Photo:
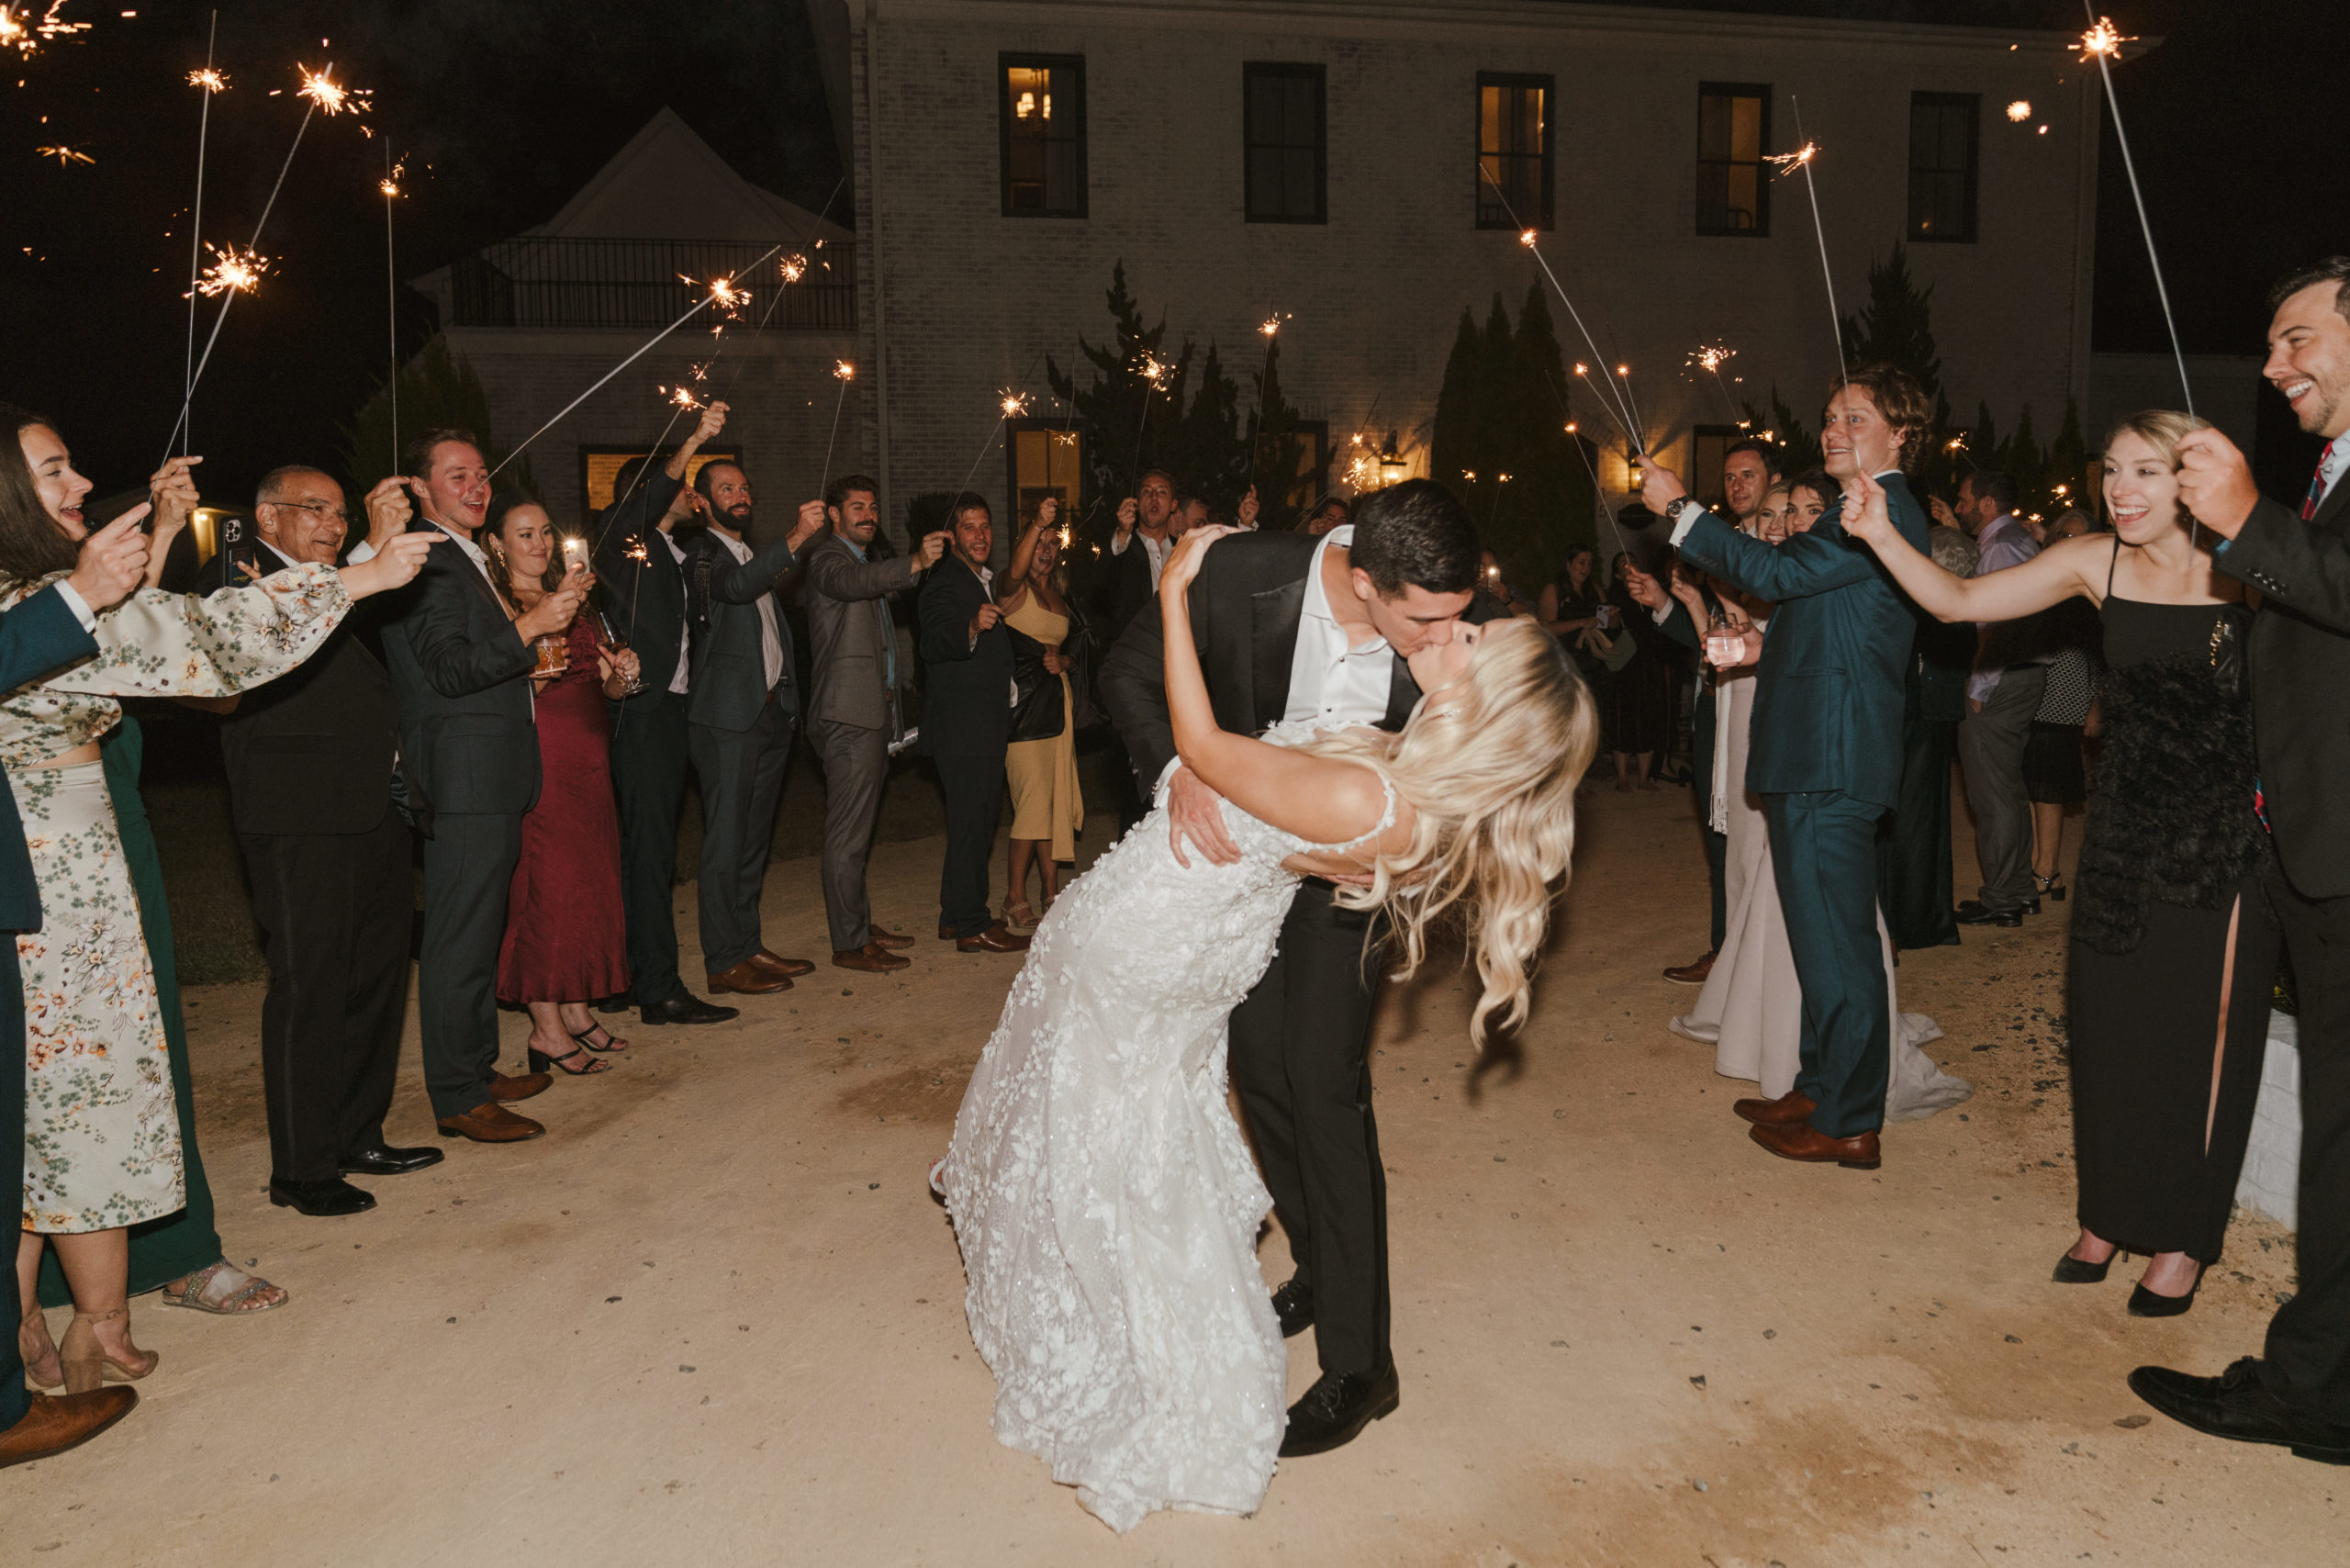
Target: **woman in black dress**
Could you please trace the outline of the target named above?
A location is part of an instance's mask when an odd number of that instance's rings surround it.
[[[2105,751],[2091,794],[2074,903],[2070,1014],[2080,1236],[2054,1270],[2058,1282],[2099,1282],[2120,1247],[2151,1258],[2128,1307],[2134,1316],[2172,1316],[2188,1310],[2203,1269],[2219,1259],[2256,1102],[2278,936],[2257,880],[2269,849],[2255,812],[2255,764],[2243,654],[2249,617],[2238,585],[2218,574],[2178,501],[2177,442],[2205,422],[2185,414],[2153,410],[2121,421],[2105,450],[2104,496],[2118,533],[2060,541],[2024,565],[1969,581],[1951,577],[1899,540],[1872,484],[1847,503],[1847,531],[1868,542],[1911,598],[1942,621],[2011,620],[2080,596],[2103,606]]]
[[[1631,556],[1624,552],[1613,559],[1609,572],[1612,587],[1605,602],[1615,610],[1607,634],[1612,638],[1633,637],[1635,648],[1629,662],[1600,675],[1595,687],[1608,750],[1613,754],[1619,792],[1659,788],[1651,769],[1653,756],[1667,746],[1671,722],[1672,647],[1648,613],[1630,598],[1623,575]]]
[[[1598,667],[1598,656],[1583,633],[1597,630],[1602,601],[1595,577],[1596,569],[1595,552],[1588,546],[1572,547],[1555,580],[1539,592],[1537,615],[1543,626],[1561,641],[1578,667],[1589,678]]]

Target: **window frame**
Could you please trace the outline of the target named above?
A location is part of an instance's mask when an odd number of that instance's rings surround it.
[[[1697,85],[1699,100],[1695,129],[1696,147],[1694,173],[1701,184],[1708,164],[1740,167],[1740,159],[1710,157],[1705,146],[1705,103],[1710,97],[1759,99],[1761,109],[1757,146],[1754,225],[1751,228],[1710,227],[1706,223],[1701,191],[1693,214],[1694,231],[1696,236],[1765,240],[1771,237],[1771,187],[1773,172],[1765,162],[1772,141],[1772,114],[1775,95],[1774,84],[1701,80]]]
[[[1909,243],[1975,244],[1979,239],[1979,193],[1982,145],[1982,95],[1978,93],[1913,91],[1910,95],[1909,143],[1907,158],[1908,185],[1904,231]],[[1939,176],[1959,172],[1939,167],[1922,171],[1919,162],[1917,112],[1921,107],[1964,109],[1968,115],[1966,160],[1964,171],[1964,230],[1959,233],[1921,231],[1917,218],[1917,184],[1921,172]]]
[[[1477,230],[1518,231],[1527,226],[1546,233],[1556,229],[1555,177],[1558,106],[1556,77],[1552,74],[1479,70],[1476,73],[1472,130],[1477,168],[1472,207]],[[1539,158],[1540,209],[1538,215],[1516,213],[1515,222],[1505,195],[1498,218],[1486,217],[1484,159],[1489,155],[1483,144],[1483,95],[1488,88],[1515,89],[1538,88],[1544,94]],[[1495,151],[1495,157],[1524,157]]]
[[[1006,218],[1084,220],[1090,217],[1090,189],[1086,110],[1086,64],[1084,55],[999,51],[995,70],[1000,122],[999,151],[1001,215]],[[1075,153],[1076,205],[1069,207],[1014,207],[1013,197],[1013,180],[1011,166],[1013,113],[1008,73],[1013,69],[1069,72],[1073,76],[1075,106],[1072,137]]]
[[[1249,223],[1318,225],[1328,222],[1327,187],[1328,122],[1327,116],[1326,65],[1316,62],[1248,61],[1243,62],[1242,99],[1243,218]],[[1254,85],[1260,79],[1289,81],[1310,80],[1313,84],[1315,129],[1312,214],[1307,217],[1259,211],[1253,156],[1259,144],[1255,134]],[[1289,142],[1268,144],[1288,150]]]

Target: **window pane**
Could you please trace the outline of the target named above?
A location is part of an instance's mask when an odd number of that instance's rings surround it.
[[[1695,185],[1697,231],[1702,234],[1767,235],[1769,178],[1762,163],[1768,136],[1769,87],[1706,83],[1700,86]]]

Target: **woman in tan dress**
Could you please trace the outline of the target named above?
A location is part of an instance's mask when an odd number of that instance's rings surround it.
[[[1075,861],[1074,837],[1082,828],[1083,810],[1075,759],[1075,702],[1069,674],[1076,661],[1063,650],[1080,628],[1068,598],[1056,499],[1046,498],[1017,540],[1006,573],[1007,590],[1000,597],[1004,624],[1013,632],[1016,696],[1006,767],[1014,815],[1010,839],[1005,924],[1017,934],[1033,933],[1040,915],[1027,900],[1026,881],[1032,860],[1038,868],[1046,909],[1058,896],[1058,863]]]

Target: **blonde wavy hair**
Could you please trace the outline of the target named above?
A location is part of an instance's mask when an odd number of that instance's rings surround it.
[[[1493,1029],[1515,1026],[1528,1014],[1533,967],[1545,939],[1550,904],[1565,889],[1574,839],[1574,790],[1597,749],[1598,723],[1594,699],[1557,641],[1530,620],[1489,622],[1461,680],[1425,698],[1399,735],[1358,728],[1322,735],[1305,749],[1363,763],[1381,774],[1416,814],[1409,847],[1376,858],[1371,887],[1341,889],[1337,901],[1346,907],[1383,912],[1403,956],[1400,976],[1415,973],[1427,956],[1430,928],[1449,917],[1461,922],[1483,986],[1471,1020],[1471,1036],[1481,1051]]]
[[[2179,444],[2192,431],[2212,428],[2209,421],[2187,412],[2169,409],[2145,409],[2121,418],[2109,432],[2105,445],[2109,450],[2114,440],[2124,434],[2133,434],[2147,442],[2174,473],[2180,468]],[[2178,504],[2177,520],[2182,526],[2193,527],[2183,499]],[[2099,509],[2106,512],[2105,526],[2109,532],[2114,526],[2100,495]]]

